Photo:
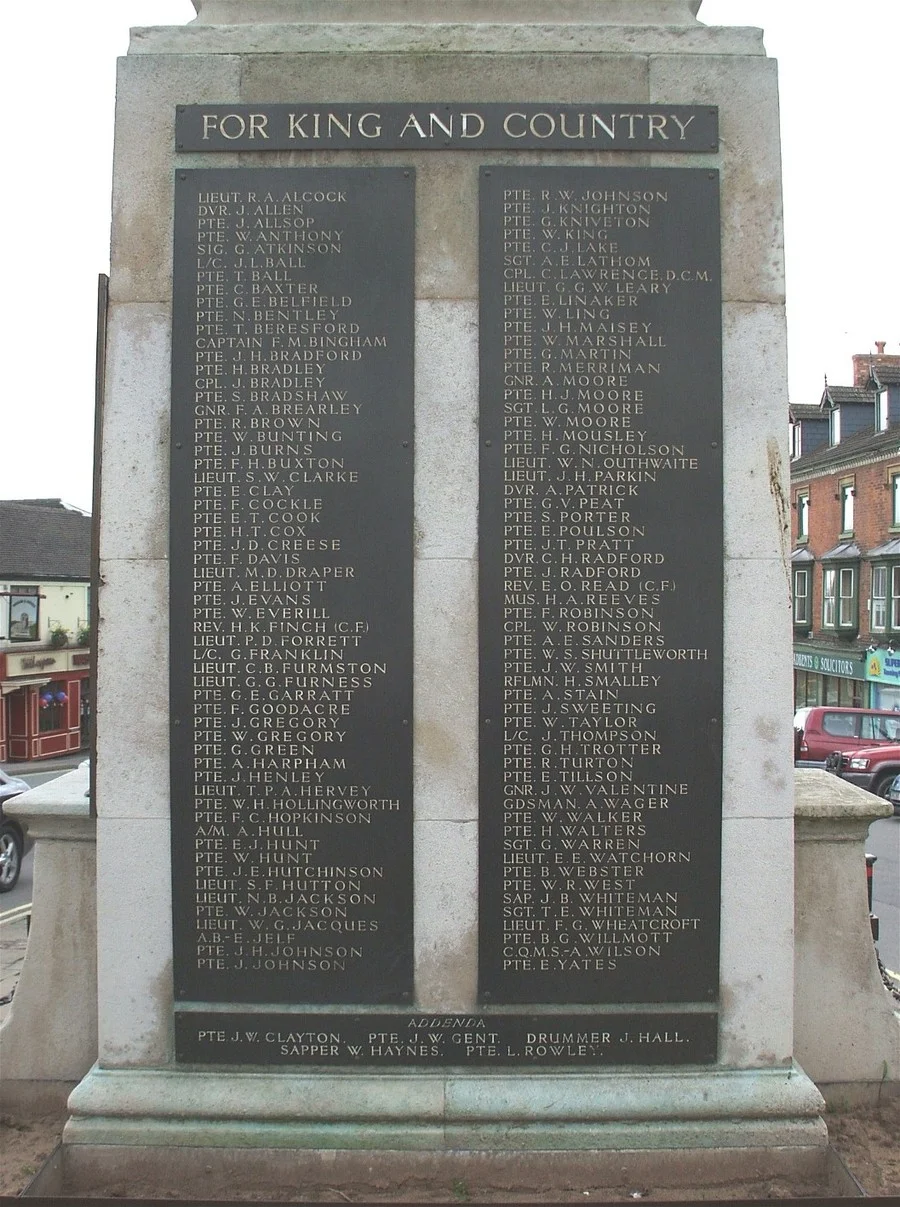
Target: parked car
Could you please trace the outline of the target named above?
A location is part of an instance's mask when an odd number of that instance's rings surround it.
[[[900,774],[900,743],[867,746],[851,751],[834,751],[826,760],[825,768],[842,778],[881,797],[888,798],[892,785]]]
[[[0,768],[0,893],[12,890],[18,881],[25,849],[25,835],[19,823],[11,818],[7,818],[3,811],[3,802],[29,790],[30,786],[25,780],[9,775]]]
[[[888,799],[893,807],[895,817],[900,818],[900,774],[891,783],[888,794]]]
[[[850,751],[877,744],[900,744],[900,712],[888,710],[876,710],[831,706],[817,706],[798,709],[794,716],[794,750],[795,766],[824,768],[826,758],[835,751]]]

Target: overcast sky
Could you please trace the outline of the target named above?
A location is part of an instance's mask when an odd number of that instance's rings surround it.
[[[96,286],[98,274],[107,271],[115,59],[126,52],[130,26],[184,24],[195,15],[190,0],[47,0],[42,5],[10,4],[3,18],[7,49],[3,82],[6,186],[2,199],[6,337],[0,493],[4,498],[57,497],[88,510],[91,504]],[[874,351],[874,340],[886,340],[888,352],[900,352],[900,262],[897,247],[900,0],[704,0],[699,16],[705,23],[762,26],[768,51],[780,64],[786,235],[790,397],[794,402],[817,402],[825,373],[834,384],[850,384],[852,353]]]

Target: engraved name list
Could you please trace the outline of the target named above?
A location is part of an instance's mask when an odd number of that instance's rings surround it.
[[[180,171],[176,177],[172,445],[171,594],[172,832],[176,1000],[215,1002],[407,1002],[412,989],[412,241],[413,173],[399,169]]]
[[[481,172],[481,783],[480,988],[484,1002],[709,1002],[717,997],[722,656],[721,379],[717,175],[699,170],[492,168]]]

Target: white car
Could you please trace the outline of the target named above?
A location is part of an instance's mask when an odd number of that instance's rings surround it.
[[[19,823],[3,814],[3,802],[29,790],[31,786],[23,779],[9,775],[0,768],[0,893],[7,892],[14,888],[19,878],[25,847],[25,837]]]

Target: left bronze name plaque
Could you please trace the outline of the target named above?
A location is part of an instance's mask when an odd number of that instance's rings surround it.
[[[400,168],[179,170],[175,180],[170,573],[173,923],[176,1003],[407,1003],[412,992],[412,640],[414,172]]]

